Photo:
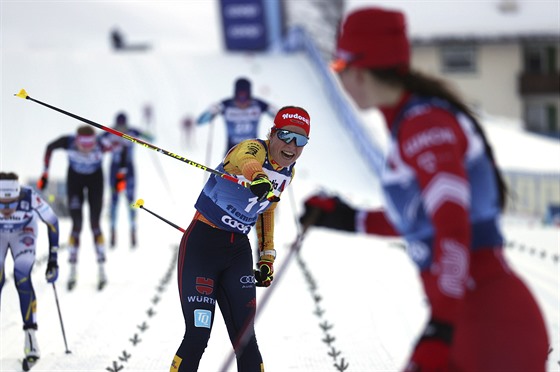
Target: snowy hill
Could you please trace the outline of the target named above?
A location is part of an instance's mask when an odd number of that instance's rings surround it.
[[[330,106],[319,79],[303,55],[223,55],[216,46],[217,34],[215,28],[208,30],[209,42],[196,51],[178,46],[177,39],[147,54],[114,54],[105,47],[107,29],[115,23],[126,26],[140,20],[151,20],[146,4],[124,11],[124,3],[111,3],[109,12],[98,3],[2,3],[3,28],[0,166],[4,170],[16,170],[24,180],[36,178],[42,170],[42,155],[47,142],[63,134],[73,132],[81,123],[39,105],[12,96],[24,87],[30,96],[105,125],[111,125],[117,111],[126,110],[132,122],[155,133],[154,144],[207,166],[215,166],[223,155],[225,143],[222,119],[196,129],[195,145],[189,146],[181,141],[180,121],[186,114],[197,115],[211,103],[231,94],[235,77],[246,76],[253,81],[255,94],[277,105],[296,104],[307,108],[312,118],[311,140],[298,163],[296,178],[279,205],[276,232],[277,268],[282,266],[290,243],[297,237],[296,223],[304,197],[321,187],[340,193],[356,204],[381,205],[376,176],[371,173]],[[425,319],[426,310],[416,270],[396,241],[313,229],[304,241],[300,259],[291,262],[256,324],[256,332],[267,371],[399,371]],[[139,247],[131,251],[126,235],[128,223],[122,202],[120,217],[121,237],[115,250],[108,250],[108,285],[101,293],[95,289],[96,267],[89,229],[84,223],[77,289],[69,293],[65,288],[68,271],[66,250],[59,255],[61,270],[57,288],[70,355],[66,354],[52,288],[44,280],[47,237],[41,235],[33,278],[38,300],[38,340],[43,355],[33,371],[107,371],[123,367],[123,371],[167,371],[184,331],[175,276],[175,252],[181,233],[145,212],[139,211]],[[509,244],[507,254],[512,264],[534,291],[546,317],[552,348],[547,370],[560,371],[559,230],[505,218],[504,227]],[[138,175],[138,197],[145,199],[145,206],[185,228],[194,214],[193,204],[203,184],[205,172],[140,146],[135,150]],[[23,335],[17,297],[12,276],[12,261],[8,259],[0,313],[0,371],[17,371],[23,353]],[[184,6],[160,11],[154,18],[167,20],[165,27],[148,26],[162,37],[173,30],[190,37],[203,25],[201,16],[215,16],[215,10],[201,1],[186,15]],[[216,317],[210,342],[201,363],[200,371],[218,371],[231,348],[221,317]],[[66,155],[54,153],[51,178],[65,178]],[[58,15],[68,8],[66,23],[57,23],[52,18],[39,16],[49,9]],[[154,109],[154,120],[148,126],[141,113],[147,103]],[[70,221],[61,221],[61,244],[69,237]],[[262,137],[272,123],[266,117],[261,124]],[[137,25],[136,34],[149,39],[148,31]],[[207,157],[208,135],[213,137],[211,158]],[[108,232],[107,207],[104,212],[103,229]],[[180,18],[187,26],[176,30]],[[81,22],[94,28],[89,34]],[[356,262],[368,263],[357,269]],[[259,300],[265,290],[258,289]],[[543,161],[536,155],[534,163]]]

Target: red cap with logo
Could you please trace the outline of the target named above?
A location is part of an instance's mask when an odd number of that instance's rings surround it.
[[[375,8],[364,8],[353,12],[348,15],[340,28],[335,59],[330,66],[338,73],[348,66],[353,66],[367,68],[379,68],[402,67],[408,68],[410,61],[410,47],[406,32],[406,24],[404,14],[398,11]]]
[[[280,129],[287,126],[296,126],[303,129],[305,132],[307,137],[309,137],[310,129],[310,117],[307,111],[302,108],[294,106],[287,106],[280,109],[277,113],[274,119],[275,128]]]

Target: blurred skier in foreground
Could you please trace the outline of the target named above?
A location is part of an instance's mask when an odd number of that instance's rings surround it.
[[[37,239],[39,235],[38,224],[39,219],[46,224],[48,229],[49,249],[46,277],[48,283],[54,283],[58,277],[58,265],[57,256],[59,236],[58,218],[46,201],[30,187],[21,186],[17,174],[13,173],[0,172],[0,295],[6,278],[4,267],[8,249],[10,249],[14,265],[14,278],[19,297],[23,328],[25,335],[23,369],[27,370],[36,363],[40,356],[40,352],[35,333],[37,329],[36,308],[37,302],[32,281],[31,271],[35,262]]]
[[[276,255],[274,248],[274,212],[280,195],[291,182],[294,175],[294,166],[308,141],[310,126],[310,115],[300,107],[289,106],[279,109],[267,140],[253,139],[243,141],[231,149],[217,169],[250,183],[250,189],[212,174],[209,178],[195,205],[196,211],[194,218],[181,240],[178,261],[178,280],[180,299],[186,327],[184,338],[174,358],[170,371],[196,371],[208,341],[214,319],[216,302],[220,307],[237,359],[237,367],[240,372],[260,372],[264,369],[254,330],[254,319],[256,308],[256,286],[267,287],[271,285],[274,271],[273,266]],[[257,229],[259,260],[254,271],[251,247],[247,234],[255,224]],[[247,342],[242,346],[238,341],[247,337]]]
[[[418,340],[405,368],[406,372],[444,371],[544,371],[548,350],[548,337],[541,312],[532,294],[507,263],[503,251],[503,239],[498,220],[505,204],[506,188],[494,159],[492,151],[479,123],[467,106],[443,82],[410,70],[410,50],[403,13],[377,8],[364,8],[349,14],[341,27],[337,47],[337,58],[332,65],[345,89],[360,109],[379,108],[384,116],[391,135],[391,144],[381,179],[387,202],[387,210],[366,210],[352,207],[335,197],[316,195],[305,201],[306,215],[317,209],[322,212],[315,225],[336,229],[392,236],[401,235],[407,240],[410,257],[418,267],[431,312],[424,331]]]

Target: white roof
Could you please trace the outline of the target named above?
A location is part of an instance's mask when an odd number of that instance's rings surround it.
[[[539,35],[555,35],[560,37],[560,2],[556,0],[461,0],[457,1],[431,0],[347,0],[346,11],[369,6],[378,6],[403,11],[407,17],[409,35],[415,39],[426,39],[448,37],[473,37],[478,38],[509,37]]]

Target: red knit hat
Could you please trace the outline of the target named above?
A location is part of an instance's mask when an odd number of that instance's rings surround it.
[[[406,25],[403,13],[396,11],[377,8],[364,8],[350,13],[346,18],[339,31],[339,36],[337,42],[337,50],[335,59],[330,66],[338,73],[349,65],[367,68],[386,68],[399,66],[408,68],[410,60],[410,48],[406,33]]]
[[[306,110],[300,107],[292,106],[287,106],[280,109],[277,113],[274,119],[275,128],[280,129],[286,126],[296,126],[302,128],[305,132],[307,137],[309,137],[310,129],[310,117]]]

